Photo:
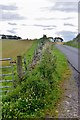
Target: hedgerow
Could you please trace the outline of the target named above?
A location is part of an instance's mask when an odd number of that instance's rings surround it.
[[[55,73],[57,73],[58,74],[56,70],[56,64],[57,66],[56,60],[57,60],[56,56],[53,55],[53,49],[51,48],[47,48],[43,53],[42,57],[40,61],[32,71],[27,71],[27,73],[20,84],[14,89],[12,93],[6,94],[8,95],[3,98],[3,106],[2,113],[2,117],[7,119],[8,118],[12,118],[10,119],[17,118],[24,118],[37,117],[41,117],[45,116],[45,112],[41,112],[47,110],[51,105],[52,103],[55,106],[58,100],[59,98],[60,100],[60,91],[61,93],[59,86],[58,87],[59,75],[57,79],[55,79]]]

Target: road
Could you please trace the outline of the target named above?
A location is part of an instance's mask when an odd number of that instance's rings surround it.
[[[80,117],[80,101],[79,103],[80,99],[80,83],[79,79],[80,75],[79,73],[80,73],[79,63],[80,55],[80,51],[79,53],[78,49],[68,46],[64,45],[60,45],[56,44],[56,47],[64,53],[67,59],[70,63],[72,67],[70,67],[72,72],[72,74],[69,80],[68,80],[63,83],[64,89],[64,98],[60,104],[59,103],[58,110],[58,114],[59,112],[58,117],[61,118],[76,118]]]
[[[60,45],[56,44],[56,47],[64,53],[67,58],[67,59],[75,69],[79,72],[80,72],[80,69],[78,64],[79,62],[78,61],[80,57],[80,54],[77,48],[75,48],[65,45]]]

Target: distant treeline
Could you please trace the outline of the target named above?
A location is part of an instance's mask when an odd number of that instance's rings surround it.
[[[22,39],[22,38],[18,36],[8,35],[0,35],[1,37],[1,39],[14,39],[19,40],[17,39]]]

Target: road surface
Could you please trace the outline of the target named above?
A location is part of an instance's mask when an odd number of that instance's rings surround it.
[[[80,54],[77,48],[75,48],[65,45],[60,45],[56,44],[56,47],[64,53],[67,58],[67,59],[76,70],[80,72],[80,71],[79,64],[78,66]]]

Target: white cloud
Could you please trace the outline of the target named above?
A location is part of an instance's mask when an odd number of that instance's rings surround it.
[[[63,35],[62,32],[58,32],[61,31],[70,31],[74,33],[76,32],[77,34],[78,22],[78,13],[76,12],[67,12],[67,8],[66,11],[66,13],[62,11],[64,8],[63,6],[62,10],[55,11],[53,7],[53,10],[51,11],[45,10],[41,8],[44,8],[52,6],[55,6],[55,2],[58,0],[54,1],[56,0],[2,0],[0,3],[1,6],[2,4],[4,11],[3,9],[0,13],[2,13],[1,16],[2,17],[3,15],[4,19],[4,22],[3,19],[0,23],[0,30],[1,34],[9,34],[9,30],[11,35],[11,32],[15,33],[23,38],[38,38],[42,36],[44,34],[48,34],[46,35],[54,37],[58,35],[62,36]],[[68,1],[67,0],[65,1],[62,0],[61,2],[66,2],[65,5]],[[69,0],[69,2],[72,2],[74,7],[74,5],[73,1]],[[11,6],[13,6],[12,10],[11,11]],[[15,31],[14,32],[14,27],[16,27]],[[69,24],[65,26],[64,24]],[[52,27],[52,26],[56,26],[57,27]],[[76,2],[78,1],[76,0],[75,0]],[[56,5],[57,7],[57,2]],[[59,5],[61,4],[60,2]],[[9,6],[8,8],[6,7]],[[70,11],[72,8],[71,6],[71,8]],[[12,16],[14,15],[15,17]],[[72,24],[73,26],[70,25]],[[6,12],[5,10],[6,8]],[[73,35],[72,33],[71,35]],[[41,26],[43,27],[40,27]],[[48,27],[45,27],[46,26]],[[58,34],[59,33],[61,34]]]

